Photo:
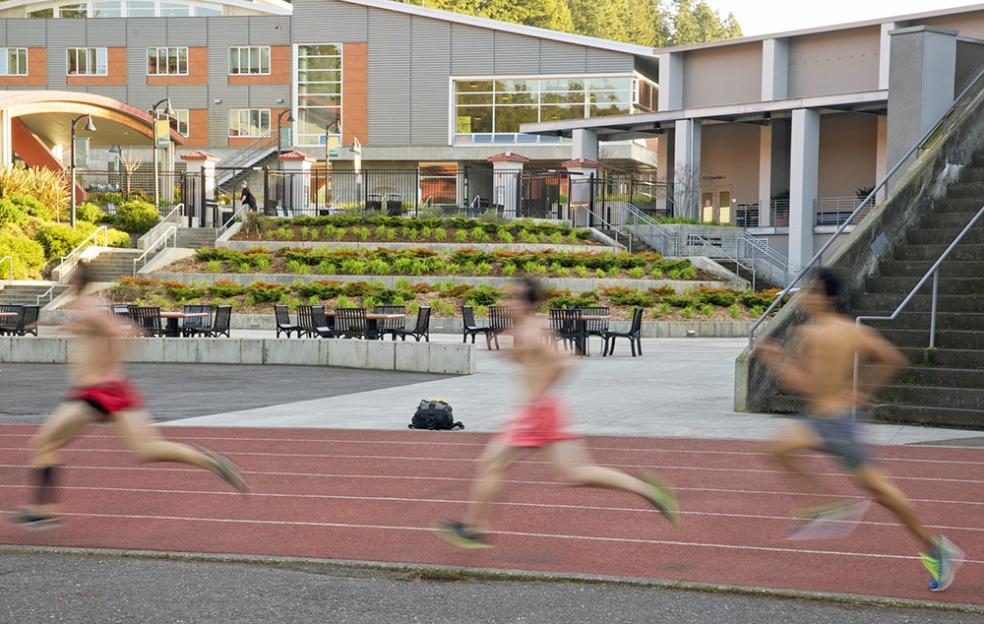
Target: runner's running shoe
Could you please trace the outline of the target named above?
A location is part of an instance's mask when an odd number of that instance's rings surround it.
[[[8,517],[11,522],[28,530],[37,531],[48,530],[58,527],[61,523],[61,519],[54,515],[40,514],[28,509],[18,509],[8,514]]]
[[[675,526],[679,526],[679,505],[675,493],[670,485],[655,475],[644,471],[643,474],[643,479],[651,488],[650,494],[646,497],[654,507],[661,512],[661,514]]]
[[[788,535],[786,539],[791,540],[806,540],[844,538],[854,531],[870,506],[870,501],[866,499],[857,501],[842,501],[838,503],[807,509],[796,513],[801,519],[801,524]]]
[[[958,569],[964,561],[964,553],[951,542],[941,535],[933,539],[934,546],[932,554],[920,553],[923,564],[932,577],[929,583],[929,589],[933,591],[945,591],[952,583]]]
[[[249,487],[240,469],[226,456],[202,447],[198,447],[201,452],[214,462],[214,472],[225,481],[238,491],[245,494],[249,492]]]
[[[441,538],[458,547],[469,549],[479,549],[490,548],[493,546],[487,542],[485,538],[465,523],[453,521],[442,521],[437,524],[438,533]]]

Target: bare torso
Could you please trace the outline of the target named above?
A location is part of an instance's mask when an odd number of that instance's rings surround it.
[[[512,332],[514,339],[514,347],[510,355],[522,368],[520,380],[524,402],[530,402],[549,393],[561,378],[565,369],[565,359],[543,340],[543,331],[533,316],[526,316],[516,319]]]
[[[836,417],[852,409],[858,403],[854,387],[854,366],[855,352],[863,356],[871,339],[870,332],[843,317],[833,315],[799,328],[797,336],[800,351],[797,358],[811,382],[804,394],[809,403],[810,414],[822,417]]]
[[[69,345],[69,379],[72,387],[86,387],[98,385],[123,378],[124,374],[122,363],[124,344],[120,339],[127,334],[115,317],[102,308],[105,302],[95,297],[81,297],[70,328],[74,338]]]

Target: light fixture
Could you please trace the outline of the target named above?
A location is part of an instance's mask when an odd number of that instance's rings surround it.
[[[277,98],[275,101],[275,103],[279,104],[283,104],[285,102],[284,98]]]
[[[223,100],[221,98],[217,98],[213,100],[213,103],[217,105],[220,104],[222,104]]]
[[[86,124],[84,129],[88,132],[95,132],[96,128],[94,124],[91,116],[87,116],[87,119]]]
[[[167,98],[166,105],[164,110],[164,114],[169,117],[174,117],[174,110],[172,106],[170,98]]]

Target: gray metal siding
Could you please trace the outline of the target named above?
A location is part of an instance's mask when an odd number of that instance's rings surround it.
[[[127,39],[125,19],[100,18],[98,19],[84,20],[86,29],[86,40],[88,46],[97,47],[121,47],[127,45]]]
[[[208,18],[209,63],[209,81],[210,87],[227,86],[229,73],[229,47],[248,45],[248,17],[225,17],[223,18]]]
[[[410,36],[410,16],[382,10],[370,10],[369,15],[368,75],[368,140],[371,145],[410,145],[410,57],[411,53]]]
[[[209,104],[209,95],[207,86],[197,86],[193,85],[183,86],[170,86],[166,87],[167,96],[171,98],[173,107],[176,108],[182,108],[195,109],[208,108]]]
[[[47,45],[46,26],[49,20],[31,19],[16,19],[12,20],[7,20],[7,45],[12,46],[25,46],[30,47]]]
[[[589,73],[610,72],[630,72],[634,70],[635,61],[632,55],[593,48],[586,48],[587,52],[587,70]]]
[[[587,72],[587,49],[583,47],[555,41],[540,40],[540,73],[547,74],[582,73]]]
[[[131,44],[127,49],[127,85],[129,89],[129,97],[133,97],[139,94],[140,90],[146,88],[147,66],[147,46],[136,44]]]
[[[369,34],[368,11],[367,7],[344,3],[337,0],[296,0],[293,4],[293,14],[291,20],[294,43],[310,43],[361,42],[368,41]]]
[[[137,85],[132,84],[128,87],[126,103],[141,109],[146,110],[154,104],[168,96],[167,88],[162,86],[147,86],[143,84]]]
[[[269,108],[286,108],[290,106],[290,88],[286,85],[250,85],[248,88],[248,102],[250,107]]]
[[[210,100],[209,105],[225,108],[244,108],[249,106],[249,91],[250,87],[245,85],[237,85],[229,86],[224,85],[210,85],[208,95]],[[215,99],[221,99],[221,103],[215,104]]]
[[[290,28],[290,17],[249,17],[249,30],[248,37],[249,45],[287,45],[291,43]]]
[[[157,46],[166,45],[167,41],[166,32],[166,20],[157,18],[126,18],[126,34],[128,45],[145,48],[149,46]]]
[[[228,143],[228,110],[225,108],[211,107],[208,112],[208,144],[214,146],[226,146]]]
[[[497,31],[494,34],[494,74],[536,74],[539,69],[539,39]]]
[[[451,49],[451,27],[447,22],[415,17],[412,22],[411,81],[411,143],[417,145],[446,145],[448,141],[449,114],[449,84]]]
[[[0,46],[7,46],[7,25],[10,21],[5,19],[0,19]],[[39,42],[40,43],[36,45],[44,46],[43,42]]]
[[[493,66],[494,44],[493,31],[485,29],[457,24],[452,24],[451,31],[451,72],[456,76],[479,75],[488,75],[493,73]]]
[[[166,18],[166,41],[168,45],[194,47],[208,45],[208,31],[207,20],[199,17],[185,17],[183,18]]]
[[[126,87],[116,86],[89,86],[87,90],[90,94],[95,94],[111,98],[125,102],[127,97],[127,91]]]

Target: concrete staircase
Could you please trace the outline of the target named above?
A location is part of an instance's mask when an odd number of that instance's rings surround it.
[[[90,275],[90,280],[94,282],[113,282],[124,276],[131,276],[133,272],[133,260],[139,257],[143,252],[139,250],[125,249],[102,250],[93,260],[89,261]]]
[[[890,322],[871,322],[873,326],[903,351],[912,364],[894,383],[880,394],[873,416],[880,420],[950,426],[981,426],[984,422],[984,223],[979,222],[953,251],[940,268],[936,348],[928,350],[932,285],[928,282],[897,320]],[[930,214],[917,226],[908,231],[905,245],[899,246],[893,258],[880,262],[879,275],[867,279],[864,292],[853,301],[852,315],[889,315],[984,204],[984,157],[979,157],[962,171],[960,181],[950,185],[945,198],[936,201]]]
[[[0,289],[0,304],[34,305],[38,303],[38,296],[44,296],[44,299],[39,303],[43,306],[68,289],[66,285],[62,285],[55,282],[13,282]],[[48,296],[48,291],[53,287],[55,288]]]
[[[191,249],[197,249],[207,247],[214,247],[218,232],[218,228],[190,228],[182,227],[177,230],[175,247]]]

